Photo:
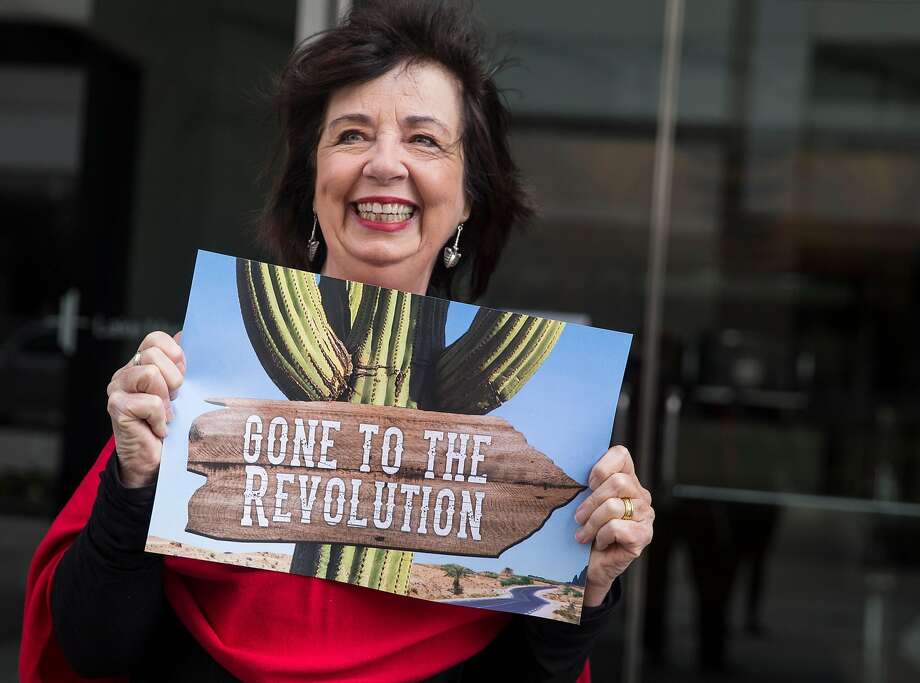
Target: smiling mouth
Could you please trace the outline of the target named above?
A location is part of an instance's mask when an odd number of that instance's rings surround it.
[[[360,202],[354,202],[352,205],[359,217],[363,220],[378,223],[402,223],[412,218],[418,208],[410,204],[396,203]]]

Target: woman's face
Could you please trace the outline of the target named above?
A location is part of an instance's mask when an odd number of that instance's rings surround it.
[[[421,64],[406,68],[401,65],[372,81],[338,90],[330,98],[317,150],[314,208],[328,249],[323,274],[423,293],[442,247],[468,217],[470,209],[464,193],[460,86],[456,79],[442,67],[434,64]]]

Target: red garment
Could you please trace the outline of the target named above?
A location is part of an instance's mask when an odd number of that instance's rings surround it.
[[[508,614],[414,600],[382,592],[330,581],[167,556],[163,573],[166,596],[179,619],[213,659],[239,679],[257,682],[370,680],[375,681],[418,680],[446,669],[476,654],[494,639],[511,618]],[[50,598],[53,574],[61,557],[88,520],[98,490],[100,474],[114,449],[114,439],[109,440],[96,462],[53,524],[33,557],[27,583],[19,673],[22,683],[82,681],[71,669],[54,638]],[[587,664],[578,682],[591,683]]]

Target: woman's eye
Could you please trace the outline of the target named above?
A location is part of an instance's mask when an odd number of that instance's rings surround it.
[[[349,130],[351,131],[346,131],[341,134],[338,141],[341,143],[349,144],[363,141],[365,139],[363,134],[361,132],[353,130]]]
[[[433,138],[427,135],[418,134],[413,136],[409,141],[416,142],[420,142],[423,146],[438,147],[437,141]]]

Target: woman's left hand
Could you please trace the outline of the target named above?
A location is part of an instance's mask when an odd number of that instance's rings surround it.
[[[576,510],[575,519],[580,525],[575,538],[581,543],[593,543],[588,568],[584,602],[585,606],[598,606],[603,600],[615,578],[622,574],[652,540],[655,514],[651,504],[651,495],[637,479],[633,461],[628,450],[620,445],[610,448],[592,469],[588,483],[591,493]],[[629,499],[632,505],[632,516],[627,520],[627,503],[622,499]]]

